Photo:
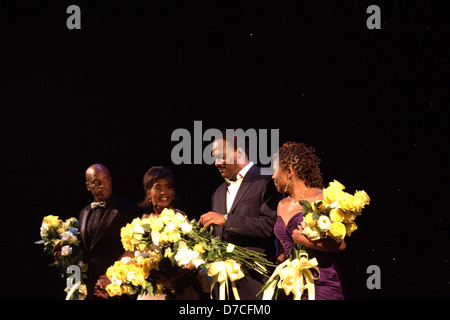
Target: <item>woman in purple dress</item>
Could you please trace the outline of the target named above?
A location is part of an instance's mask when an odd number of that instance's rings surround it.
[[[277,219],[274,231],[281,245],[277,263],[280,263],[289,258],[292,247],[297,244],[310,248],[310,258],[316,257],[321,277],[315,281],[315,300],[343,300],[342,283],[336,260],[337,252],[344,250],[346,246],[345,240],[339,244],[332,239],[323,239],[312,241],[302,234],[303,229],[300,225],[303,219],[302,208],[298,200],[306,200],[311,203],[322,198],[322,176],[318,166],[320,162],[312,147],[306,147],[303,143],[287,142],[280,148],[275,160],[275,167],[276,171],[272,177],[279,193],[287,193],[288,196],[279,202],[277,210]],[[301,299],[307,299],[306,290]]]

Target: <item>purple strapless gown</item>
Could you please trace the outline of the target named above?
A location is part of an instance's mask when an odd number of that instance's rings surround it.
[[[341,277],[338,271],[338,267],[336,262],[335,253],[328,253],[316,250],[312,250],[310,258],[316,257],[320,273],[320,278],[315,281],[315,300],[342,300],[343,298]],[[303,220],[303,215],[301,211],[290,218],[287,227],[282,218],[278,216],[274,229],[275,234],[283,247],[286,258],[289,258],[291,249],[294,244],[292,237],[292,233]],[[305,293],[302,297],[303,300],[308,298]],[[313,271],[313,275],[317,276],[317,272]]]

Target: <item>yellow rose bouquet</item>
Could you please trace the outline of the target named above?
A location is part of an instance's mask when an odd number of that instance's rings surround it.
[[[74,290],[64,289],[68,294],[66,299],[83,300],[86,298],[87,292],[86,286],[83,281],[86,277],[85,273],[87,269],[87,265],[82,262],[83,257],[83,253],[79,245],[79,221],[73,217],[63,221],[58,216],[48,215],[43,218],[40,229],[41,240],[34,242],[37,244],[44,244],[44,252],[53,256],[53,249],[60,250],[60,254],[58,256],[50,266],[57,268],[63,277],[67,275],[69,266],[75,265],[80,268],[80,283],[76,284],[76,288]]]
[[[312,241],[327,238],[331,238],[340,244],[346,236],[350,236],[357,228],[355,217],[361,215],[362,210],[371,200],[365,191],[357,191],[352,195],[343,191],[346,188],[339,182],[335,180],[330,182],[328,187],[323,190],[323,200],[319,200],[312,203],[304,200],[299,201],[303,208],[303,220],[301,224],[303,229],[303,233]],[[286,295],[293,294],[293,298],[297,300],[301,299],[303,293],[306,289],[309,300],[315,300],[315,290],[314,281],[321,277],[316,258],[310,259],[308,248],[299,245],[292,248],[290,254],[290,258],[286,260],[277,267],[261,290],[257,295],[263,294],[263,300],[277,299],[279,292],[284,291]],[[319,276],[314,276],[312,270],[316,270]]]
[[[106,290],[109,296],[113,297],[114,296],[125,294],[129,295],[138,293],[141,294],[149,294],[160,295],[162,288],[157,286],[155,282],[147,281],[150,275],[151,270],[155,269],[159,271],[159,263],[161,259],[161,255],[153,252],[145,253],[136,251],[134,257],[125,257],[120,260],[115,262],[114,265],[107,269],[106,275],[112,282],[106,286]]]
[[[268,274],[268,267],[275,267],[272,263],[266,260],[262,254],[222,241],[212,234],[212,226],[208,231],[198,226],[196,220],[188,221],[186,215],[179,211],[164,209],[159,216],[153,216],[143,219],[137,218],[121,229],[121,237],[124,250],[139,252],[139,255],[144,254],[153,255],[152,266],[144,276],[145,282],[123,288],[123,293],[153,293],[161,291],[161,287],[157,287],[152,277],[152,270],[161,273],[173,273],[180,268],[185,268],[189,265],[194,267],[194,272],[198,271],[198,277],[192,277],[201,282],[203,288],[206,273],[212,280],[210,287],[211,291],[216,282],[220,287],[220,298],[225,300],[225,291],[230,281],[235,297],[239,298],[234,282],[244,276],[247,269],[253,269],[264,274]],[[110,286],[109,294],[119,294],[119,288]],[[114,283],[111,270],[109,279]],[[121,277],[119,283],[124,284]]]
[[[302,222],[303,232],[311,241],[326,238],[331,238],[340,243],[346,236],[350,236],[357,228],[355,218],[360,215],[365,206],[370,203],[370,199],[365,191],[356,191],[353,195],[343,191],[346,188],[339,182],[335,180],[330,182],[328,187],[323,190],[323,200],[319,200],[312,203],[304,200],[299,201],[303,208],[303,214],[304,218]]]

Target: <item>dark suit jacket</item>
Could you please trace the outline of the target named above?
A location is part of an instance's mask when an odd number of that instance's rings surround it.
[[[140,208],[135,204],[113,193],[111,201],[100,222],[96,234],[90,244],[88,241],[86,231],[87,222],[89,215],[92,211],[89,205],[82,209],[79,215],[81,242],[84,253],[84,262],[88,264],[87,276],[86,283],[88,291],[88,298],[92,298],[94,286],[100,275],[105,274],[107,269],[117,260],[124,251],[121,241],[120,232],[121,228],[134,219],[141,216]]]
[[[274,232],[274,226],[277,216],[276,209],[281,196],[275,188],[270,175],[261,175],[259,166],[253,165],[244,177],[228,215],[227,221],[225,226],[215,226],[215,232],[222,240],[266,254],[267,259],[275,262],[276,254],[276,244]],[[249,275],[237,282],[240,298],[248,300],[262,298],[255,296],[265,281],[263,276],[256,272],[250,271]],[[226,214],[226,199],[227,185],[224,181],[213,194],[212,199],[212,211],[217,212],[222,214]]]

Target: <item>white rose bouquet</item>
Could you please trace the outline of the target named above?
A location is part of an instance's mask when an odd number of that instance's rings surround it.
[[[72,217],[64,221],[60,220],[58,216],[48,215],[43,218],[40,229],[41,240],[35,242],[35,244],[44,244],[44,253],[53,255],[55,250],[60,250],[60,253],[50,265],[58,269],[62,277],[66,277],[69,266],[76,265],[80,270],[80,282],[78,285],[77,289],[73,290],[66,298],[68,299],[83,300],[86,298],[87,292],[86,286],[83,281],[86,277],[85,273],[87,269],[87,265],[82,262],[83,257],[83,253],[79,245],[79,223],[77,219]],[[69,287],[64,290],[69,293]]]

